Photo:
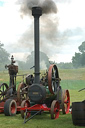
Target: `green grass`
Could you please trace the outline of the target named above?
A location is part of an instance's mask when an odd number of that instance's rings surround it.
[[[49,113],[43,113],[42,115],[38,115],[25,124],[23,124],[24,120],[22,119],[20,114],[15,115],[17,116],[11,117],[7,117],[3,115],[5,114],[0,114],[0,128],[27,128],[25,127],[30,128],[79,128],[79,126],[74,126],[72,122],[72,115],[70,113],[66,115],[64,115],[60,113],[59,118],[56,120],[51,120],[50,115]],[[72,102],[82,101],[85,100],[85,91],[78,92],[78,90],[83,89],[81,88],[85,88],[85,69],[73,69],[69,70],[65,69],[63,70],[59,70],[59,74],[61,79],[61,85],[62,89],[69,89],[70,95],[70,100],[72,105]],[[3,73],[2,71],[0,74],[0,82],[1,82],[5,81],[3,82],[9,83],[9,80],[7,72]],[[18,76],[17,79],[17,87],[18,85],[23,79],[22,78],[24,77]],[[25,74],[25,73],[29,74],[30,72],[31,71],[27,71],[23,73],[24,72],[20,71],[19,74]],[[42,72],[43,74],[43,71]]]
[[[42,115],[38,115],[36,116],[28,122],[26,124],[22,124],[24,123],[24,120],[22,119],[20,114],[17,114],[17,115],[13,117],[9,117],[9,116],[7,117],[3,115],[5,114],[0,114],[0,128],[2,127],[3,128],[20,128],[18,127],[23,128],[27,128],[25,127],[32,128],[55,128],[53,127],[58,128],[56,127],[63,128],[80,128],[77,126],[75,127],[72,123],[72,115],[70,113],[66,115],[64,115],[60,112],[59,118],[56,120],[52,120],[50,117],[50,113],[42,113]],[[76,90],[68,90],[70,91],[71,103],[74,102],[81,101],[85,99],[85,91],[83,91],[80,93]]]
[[[80,128],[77,126],[75,127],[72,123],[72,119],[71,114],[63,115],[61,114],[57,120],[54,120],[50,119],[50,114],[44,113],[42,115],[38,115],[25,124],[24,125],[24,121],[21,117],[20,114],[17,114],[15,118],[15,116],[13,117],[5,117],[2,113],[0,116],[0,128]]]
[[[70,94],[70,101],[72,106],[72,102],[77,102],[80,101],[78,102],[85,100],[85,91],[78,92],[78,90],[69,90]]]
[[[64,89],[68,88],[67,89],[75,90],[79,90],[83,88],[85,88],[85,80],[62,80],[61,83],[62,88]]]
[[[16,85],[18,88],[19,83],[23,81],[25,82],[25,79],[26,75],[33,73],[33,71],[29,71],[31,70],[27,71],[19,71],[16,78]],[[0,84],[5,83],[7,83],[9,86],[9,76],[8,71],[0,71]]]
[[[59,72],[61,80],[85,80],[85,68],[80,68],[82,69],[60,69]]]

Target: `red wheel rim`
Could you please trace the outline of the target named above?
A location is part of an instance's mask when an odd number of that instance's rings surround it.
[[[59,108],[60,110],[59,102],[56,102],[54,110],[55,116],[55,118],[56,120],[59,116]]]
[[[56,119],[60,116],[59,115],[60,106],[58,101],[54,100],[52,103],[51,108],[51,117],[52,119]]]
[[[30,104],[28,100],[24,100],[23,102],[22,100],[21,106],[22,108],[25,107],[23,108],[27,107],[25,108],[30,107]],[[23,119],[24,117],[24,113],[25,115],[26,110],[21,110],[21,115]],[[26,118],[27,118],[31,115],[30,112],[27,112],[26,114]]]
[[[15,103],[12,103],[11,108],[11,113],[14,114],[16,110],[16,108]]]
[[[24,107],[30,107],[30,104],[27,100],[24,105]],[[27,118],[31,115],[30,112],[27,112],[26,118]]]
[[[69,113],[70,103],[70,98],[69,91],[67,90],[65,90],[63,96],[63,109],[62,107],[63,111],[63,114],[65,114]]]
[[[48,85],[50,93],[55,94],[54,90],[52,86],[52,73],[53,69],[56,71],[55,76],[55,78],[59,78],[58,70],[56,65],[52,64],[54,65],[50,65],[48,72]]]

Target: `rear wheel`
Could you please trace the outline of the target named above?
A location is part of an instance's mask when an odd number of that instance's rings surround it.
[[[17,105],[15,100],[9,99],[5,102],[4,107],[4,112],[5,116],[12,116],[16,115],[17,109]]]
[[[58,101],[54,100],[51,105],[51,119],[56,119],[60,116],[59,115],[60,106]]]

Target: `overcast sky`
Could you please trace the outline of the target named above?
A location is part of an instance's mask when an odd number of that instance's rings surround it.
[[[54,0],[55,3],[57,7],[57,13],[46,14],[41,17],[40,20],[40,50],[44,52],[49,56],[50,60],[52,60],[58,62],[71,62],[72,56],[76,53],[74,52],[78,52],[78,46],[81,45],[82,42],[85,41],[85,19],[84,15],[85,9],[85,0]],[[22,15],[20,11],[21,4],[17,4],[16,0],[0,0],[0,40],[4,45],[4,47],[9,53],[14,55],[15,59],[25,60],[28,54],[30,54],[32,50],[33,52],[34,47],[33,36],[33,17],[30,15]]]

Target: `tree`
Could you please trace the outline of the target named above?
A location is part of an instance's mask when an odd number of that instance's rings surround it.
[[[18,66],[19,66],[19,70],[26,70],[27,69],[26,64],[24,61],[21,61],[17,60]]]
[[[72,62],[74,67],[78,68],[79,67],[85,66],[85,41],[83,42],[82,43],[78,48],[79,49],[79,53],[75,53],[75,56],[72,57]]]
[[[4,70],[5,63],[6,64],[10,63],[9,62],[9,58],[10,54],[3,48],[4,44],[0,43],[0,70]]]
[[[81,53],[76,53],[75,51],[75,56],[72,57],[72,62],[74,67],[77,68],[81,66]]]
[[[2,47],[5,45],[0,43],[0,63],[6,63],[10,60],[8,59],[10,54]]]
[[[56,64],[58,63],[55,64],[59,67],[57,68],[64,69],[73,69],[73,65],[70,61],[69,63],[59,62],[61,63]]]
[[[78,48],[81,53],[85,52],[85,41],[83,42],[82,43]]]
[[[85,53],[84,51],[81,55],[81,65],[84,66],[85,66]]]
[[[48,66],[50,65],[48,56],[44,53],[42,52],[40,52],[40,67],[41,69],[46,68],[50,67]],[[30,52],[32,53],[27,57],[26,65],[27,63],[28,68],[30,68],[34,66],[34,51]]]

